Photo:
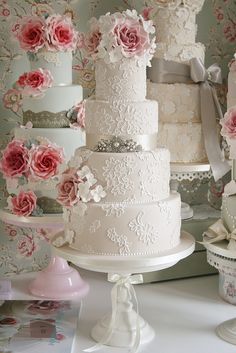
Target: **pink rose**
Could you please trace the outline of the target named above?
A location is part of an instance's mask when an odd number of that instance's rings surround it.
[[[64,158],[63,149],[56,146],[50,145],[40,145],[32,148],[30,152],[30,162],[31,160],[30,168],[33,178],[46,180],[58,174],[60,165],[64,162]]]
[[[16,37],[17,38],[22,49],[35,53],[45,45],[45,22],[40,18],[36,16],[32,16],[30,17],[25,17],[21,22],[19,28],[15,33]]]
[[[78,191],[78,186],[82,181],[77,175],[75,170],[73,169],[69,169],[62,174],[60,182],[57,186],[58,195],[57,200],[61,205],[66,206],[72,206],[77,203],[78,199],[77,195]]]
[[[84,129],[85,127],[85,101],[83,101],[81,102],[75,106],[75,110],[74,111],[76,115],[76,121],[71,124],[71,127],[77,129],[75,128],[79,128]]]
[[[20,177],[23,175],[27,174],[29,170],[29,150],[24,146],[24,142],[20,140],[13,140],[7,145],[6,149],[2,151],[2,158],[0,162],[0,171],[3,173],[4,177],[8,177],[13,178]]]
[[[27,192],[21,191],[17,196],[13,196],[11,199],[11,209],[12,213],[17,215],[20,216],[28,216],[32,214],[32,213],[36,208],[36,204],[37,198],[34,192],[33,191],[29,191]]]
[[[101,40],[101,34],[98,28],[97,29],[85,35],[84,42],[84,48],[88,54],[89,55],[93,56],[94,53],[95,55],[98,51],[98,47]]]
[[[150,43],[149,35],[144,29],[142,24],[130,18],[126,18],[128,19],[117,21],[119,23],[115,26],[114,31],[116,38],[117,45],[122,47],[122,52],[125,57],[131,57],[136,55],[140,56],[143,55],[146,49],[149,49]]]
[[[17,249],[21,256],[26,257],[31,257],[34,253],[34,252],[38,250],[38,247],[34,240],[33,236],[31,235],[26,235],[20,239],[17,244]]]
[[[54,49],[64,51],[71,50],[75,50],[77,46],[77,39],[78,33],[74,28],[70,18],[68,16],[54,15],[50,15],[46,20],[46,36],[49,47],[49,51]]]
[[[31,95],[35,96],[40,95],[46,90],[52,86],[53,78],[49,70],[40,68],[34,71],[31,71],[20,76],[16,83],[19,86],[23,89],[22,93],[25,95]]]
[[[235,106],[227,110],[224,116],[222,120],[221,118],[220,124],[222,125],[221,134],[222,136],[235,139],[236,137],[236,106]]]
[[[10,89],[4,94],[3,99],[3,103],[5,108],[10,109],[14,112],[17,113],[22,105],[22,92],[16,89]]]

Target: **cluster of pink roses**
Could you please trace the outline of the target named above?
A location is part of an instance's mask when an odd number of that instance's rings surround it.
[[[150,34],[154,34],[155,30],[152,21],[145,21],[143,17],[134,10],[127,10],[121,13],[108,14],[101,16],[98,20],[93,17],[90,21],[90,32],[84,36],[84,47],[88,54],[95,60],[101,58],[105,60],[105,62],[116,62],[120,60],[124,57],[128,58],[133,57],[141,58],[140,57],[146,58],[146,64],[150,65],[150,60],[154,53],[156,45],[155,44],[155,37],[151,38]]]
[[[20,76],[16,82],[16,86],[21,90],[23,95],[34,96],[38,96],[43,94],[47,89],[51,87],[53,82],[53,78],[50,71],[46,69],[39,68],[39,69],[25,73]]]
[[[26,141],[14,139],[7,146],[2,152],[2,157],[0,163],[0,170],[5,178],[15,178],[24,177],[30,180],[46,180],[55,176],[59,173],[59,169],[60,165],[64,162],[64,158],[63,149],[55,145],[50,144],[49,142],[46,144],[40,144],[36,141],[33,141],[33,143],[29,143]]]
[[[70,17],[57,14],[48,16],[46,19],[36,16],[24,17],[18,25],[18,29],[14,31],[14,33],[20,44],[21,48],[25,50],[33,53],[37,53],[41,49],[45,49],[51,51],[63,51],[74,50],[77,48],[78,34],[73,25]]]

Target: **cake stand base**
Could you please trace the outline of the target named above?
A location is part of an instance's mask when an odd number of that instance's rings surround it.
[[[116,347],[132,347],[131,352],[136,352],[140,344],[150,342],[155,336],[154,330],[149,325],[139,314],[138,303],[133,284],[142,283],[142,276],[140,273],[160,270],[172,266],[182,259],[188,256],[194,251],[195,241],[193,237],[187,232],[181,232],[180,244],[175,248],[160,254],[145,256],[134,256],[130,257],[120,256],[109,256],[89,255],[79,254],[77,251],[66,246],[59,248],[54,248],[54,252],[58,255],[66,259],[83,268],[95,271],[108,273],[108,280],[114,283],[111,293],[112,312],[100,319],[91,332],[92,338],[98,343],[94,346],[84,350],[86,352],[92,352],[100,348],[104,345]]]
[[[232,320],[228,320],[222,323],[216,328],[216,332],[219,337],[224,340],[232,344],[236,345],[236,319],[230,319]]]
[[[76,270],[69,266],[66,260],[57,256],[52,256],[50,263],[46,268],[38,273],[36,279],[32,281],[29,287],[29,290],[32,295],[53,300],[59,300],[72,298],[81,299],[88,293],[89,287],[87,283],[82,280],[77,270]],[[48,228],[55,230],[56,233],[64,228],[64,223],[61,215],[44,215],[41,217],[29,217],[17,216],[6,211],[0,209],[0,219],[6,223],[26,228]]]

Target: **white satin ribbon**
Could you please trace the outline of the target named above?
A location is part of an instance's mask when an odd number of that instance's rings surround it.
[[[95,345],[87,349],[83,350],[83,351],[88,353],[96,351],[102,348],[102,346],[108,342],[112,335],[114,330],[117,316],[118,303],[119,297],[119,291],[122,287],[126,288],[129,298],[129,299],[133,297],[136,304],[137,319],[136,324],[136,332],[134,344],[129,353],[136,353],[140,345],[140,332],[139,313],[138,302],[136,294],[134,289],[133,284],[143,283],[143,276],[140,274],[130,275],[108,274],[108,281],[115,284],[111,291],[112,312],[110,322],[106,332],[99,342]]]
[[[208,230],[203,233],[203,236],[208,238],[206,240],[204,237],[204,242],[201,242],[202,244],[207,243],[209,244],[217,242],[224,240],[229,240],[228,249],[232,250],[236,250],[236,229],[235,229],[231,232],[228,231],[224,225],[222,219],[219,219],[219,220],[209,227]]]

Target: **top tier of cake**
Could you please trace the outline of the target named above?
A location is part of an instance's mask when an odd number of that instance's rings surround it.
[[[46,69],[50,71],[52,75],[53,79],[53,86],[64,86],[72,84],[72,51],[62,52],[44,51],[40,51],[33,55],[29,54],[29,58],[31,70],[36,70],[39,68]]]

